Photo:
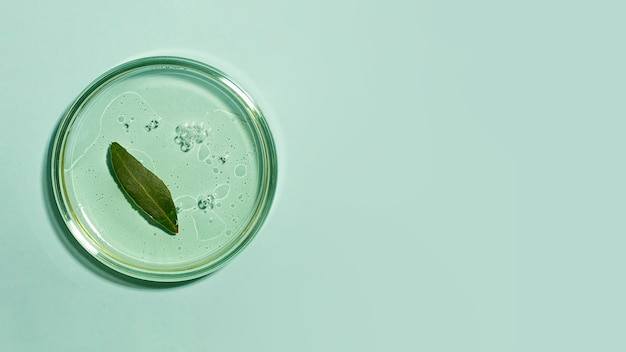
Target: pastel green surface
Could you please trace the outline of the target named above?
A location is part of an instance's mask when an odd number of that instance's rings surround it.
[[[0,122],[0,218],[2,222],[0,253],[0,351],[299,351],[552,352],[625,351],[624,326],[626,286],[623,281],[626,222],[625,118],[626,51],[624,44],[626,2],[613,0],[583,1],[546,0],[512,1],[477,0],[301,1],[273,0],[110,2],[62,1],[33,2],[0,0]],[[95,76],[131,58],[173,54],[195,58],[221,68],[248,89],[265,112],[276,139],[280,165],[276,202],[254,241],[228,265],[216,273],[181,285],[149,285],[127,280],[103,270],[75,246],[53,214],[57,211],[49,191],[48,152],[54,129],[66,107]]]

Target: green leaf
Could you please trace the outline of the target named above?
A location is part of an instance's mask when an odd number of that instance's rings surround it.
[[[117,181],[126,194],[144,215],[155,222],[168,232],[174,234],[178,233],[177,216],[175,205],[170,192],[164,182],[144,166],[118,143],[114,142],[110,146],[110,165]]]

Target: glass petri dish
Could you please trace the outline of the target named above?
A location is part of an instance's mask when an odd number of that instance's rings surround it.
[[[112,69],[97,79],[82,92],[62,118],[52,148],[52,183],[58,209],[70,232],[89,253],[105,265],[123,274],[144,280],[168,282],[190,280],[210,273],[220,268],[240,252],[254,237],[268,214],[276,187],[276,154],[272,136],[264,116],[251,97],[221,71],[202,63],[180,57],[149,57],[128,62]],[[114,142],[119,143],[166,184],[176,205],[179,231],[176,235],[169,234],[140,214],[127,198],[114,178],[107,161],[109,145]]]

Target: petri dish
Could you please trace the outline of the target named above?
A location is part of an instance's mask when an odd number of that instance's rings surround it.
[[[220,268],[238,254],[253,238],[266,218],[275,193],[277,172],[275,148],[271,132],[263,114],[253,99],[224,73],[204,63],[180,57],[149,57],[131,61],[114,68],[99,77],[82,92],[62,117],[52,147],[51,180],[58,209],[70,232],[87,252],[107,266],[123,274],[143,280],[167,282],[190,280],[210,273]],[[137,210],[118,185],[107,160],[109,146],[116,141],[164,182],[169,190],[176,206],[179,232],[173,235],[156,226]]]

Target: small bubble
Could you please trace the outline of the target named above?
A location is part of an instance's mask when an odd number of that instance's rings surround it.
[[[193,144],[193,142],[183,142],[180,147],[183,152],[187,152],[192,148]]]
[[[216,199],[223,199],[227,197],[230,191],[230,186],[227,184],[222,184],[217,186],[216,186],[213,191],[213,195],[214,195]]]
[[[229,157],[229,153],[228,152],[226,153],[218,159],[221,164],[225,164]]]
[[[247,168],[244,164],[240,164],[235,167],[234,172],[235,176],[240,177],[240,178],[245,176],[247,173]]]
[[[198,150],[198,159],[200,160],[204,160],[208,158],[210,151],[210,149],[205,145],[207,144],[200,144]]]
[[[213,209],[215,205],[215,198],[212,194],[207,196],[199,199],[197,205],[199,209],[204,209],[202,210],[209,208],[209,209]]]
[[[220,168],[215,167],[213,169],[213,173],[217,174],[217,172],[218,174],[220,170],[218,169]]]
[[[158,120],[152,120],[150,123],[145,126],[146,131],[149,132],[152,130],[157,128],[159,124]]]
[[[232,234],[232,230],[229,229],[225,231],[225,235],[228,236],[230,236]]]

